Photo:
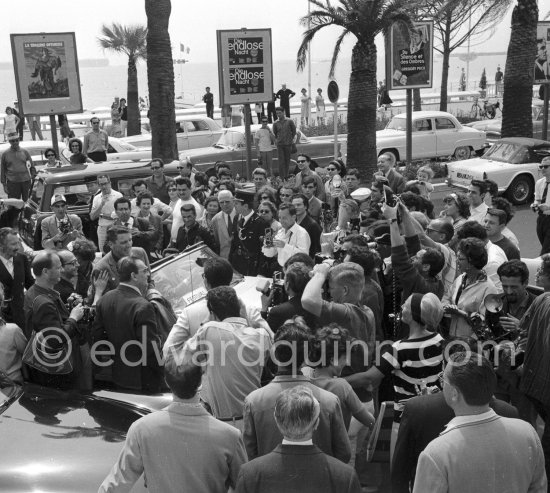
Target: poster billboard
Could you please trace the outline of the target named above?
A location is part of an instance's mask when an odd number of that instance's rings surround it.
[[[10,34],[18,100],[20,107],[24,114],[29,116],[36,115],[79,113],[83,112],[75,37],[75,33],[40,33],[38,34]]]
[[[546,83],[550,82],[550,73],[548,55],[550,52],[550,21],[543,21],[537,23],[537,51],[534,62],[534,84]]]
[[[386,86],[388,90],[423,88],[432,88],[433,84],[433,21],[423,21],[413,23],[413,29],[409,30],[403,23],[397,22],[392,25],[386,38]]]
[[[271,29],[243,29],[239,30],[217,30],[220,106],[227,104],[239,104],[271,101],[273,94]]]

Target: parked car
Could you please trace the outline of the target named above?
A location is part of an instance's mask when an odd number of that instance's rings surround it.
[[[506,138],[498,141],[481,157],[462,161],[451,162],[447,164],[447,185],[467,189],[472,179],[489,179],[495,181],[498,185],[499,193],[504,195],[515,205],[525,204],[532,199],[536,180],[540,178],[538,166],[543,157],[550,155],[550,142],[528,138]]]
[[[45,150],[49,148],[53,148],[52,142],[46,140],[38,141],[34,141],[20,141],[20,148],[27,150],[31,156],[35,166],[39,167],[46,165],[47,159],[44,155]],[[0,158],[3,153],[11,147],[9,143],[4,144],[0,144]],[[65,144],[62,142],[58,142],[60,153],[64,152],[66,148]],[[64,159],[61,157],[61,161],[65,163]]]
[[[496,119],[492,120],[483,120],[469,123],[465,126],[486,132],[487,141],[492,144],[501,139],[501,135],[502,119]],[[534,102],[532,106],[533,137],[536,139],[542,139],[543,109],[542,103]]]
[[[443,158],[451,156],[461,160],[470,158],[473,153],[481,153],[486,147],[486,139],[485,132],[463,126],[454,116],[449,113],[438,111],[418,111],[412,113],[412,159],[419,159]],[[377,146],[377,154],[388,152],[393,153],[397,161],[404,160],[406,156],[406,114],[397,114],[389,121],[385,129],[376,132]]]
[[[128,160],[137,161],[145,159],[151,160],[151,147],[143,147],[139,148],[127,142],[121,138],[109,137],[109,143],[107,153],[107,162]],[[71,151],[67,148],[64,149],[61,153],[65,164],[70,163]]]
[[[209,148],[196,149],[180,152],[180,159],[189,157],[197,170],[205,172],[213,168],[216,161],[225,161],[231,166],[233,175],[247,176],[246,169],[246,149],[245,126],[239,126],[225,129],[216,144]],[[333,159],[334,145],[332,137],[320,138],[308,138],[298,129],[296,145],[298,153],[305,153],[318,163],[318,167],[325,167]],[[257,153],[254,141],[254,134],[261,126],[255,124],[251,126],[252,138],[252,169],[258,166]],[[274,146],[273,169],[278,170],[277,150]],[[293,162],[290,167],[292,172],[297,163]],[[340,156],[340,144],[338,144],[338,153]]]
[[[216,122],[212,119],[201,115],[180,115],[176,117],[176,133],[178,149],[180,151],[197,148],[208,147],[216,143],[223,132],[223,128]],[[122,140],[136,147],[146,147],[151,148],[152,144],[149,124],[144,124],[145,132],[140,135],[125,137]]]

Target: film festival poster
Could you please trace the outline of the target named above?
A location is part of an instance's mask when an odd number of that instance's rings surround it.
[[[23,51],[28,84],[27,88],[30,101],[35,100],[58,98],[66,98],[70,97],[69,83],[67,75],[67,57],[65,47],[65,42],[61,40],[42,42],[40,41],[23,43]]]
[[[395,23],[391,29],[389,48],[386,52],[390,54],[390,73],[386,76],[390,78],[389,89],[428,88],[432,88],[432,64],[433,24],[429,22],[414,23],[414,27],[409,31],[406,26],[400,23]]]
[[[546,83],[550,82],[550,70],[548,58],[548,54],[550,51],[550,22],[539,22],[537,26],[537,51],[534,63],[534,84]]]

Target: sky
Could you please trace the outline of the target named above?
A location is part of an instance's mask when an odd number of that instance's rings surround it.
[[[185,56],[192,62],[216,62],[216,29],[261,28],[271,28],[273,40],[273,57],[275,61],[295,59],[303,30],[298,20],[307,13],[308,0],[172,0],[172,10],[169,28],[173,47],[179,47],[180,42],[190,48],[190,54]],[[9,33],[60,32],[75,32],[79,58],[96,58],[109,57],[112,64],[126,64],[126,59],[102,51],[97,42],[102,24],[109,24],[115,21],[124,24],[146,24],[144,0],[94,0],[93,2],[78,0],[69,3],[65,0],[18,0],[10,3],[9,14],[0,16],[0,32],[6,41],[0,44],[0,61],[11,61],[11,51],[8,37]],[[337,27],[325,29],[317,35],[312,46],[312,58],[318,60],[330,59],[336,37],[341,33]],[[492,36],[477,49],[485,51],[504,51],[510,36],[510,13]],[[342,47],[341,55],[349,59],[353,43],[353,36]],[[550,10],[550,0],[538,0],[541,16]],[[376,42],[383,52],[383,43],[381,39]]]

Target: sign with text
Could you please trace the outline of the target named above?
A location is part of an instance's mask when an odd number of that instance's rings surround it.
[[[550,21],[544,21],[542,22],[538,22],[537,27],[537,51],[534,63],[534,84],[550,83],[550,73],[548,55],[550,52]]]
[[[271,101],[273,96],[272,65],[271,29],[243,29],[239,30],[217,30],[220,106],[228,105]]]
[[[386,38],[386,84],[388,90],[420,88],[431,88],[433,84],[433,21],[413,22],[413,27],[410,31],[403,23],[397,22],[392,25]]]
[[[18,100],[22,112],[27,116],[37,115],[79,113],[83,112],[75,37],[74,33],[40,33],[38,34],[10,34],[16,82]]]

